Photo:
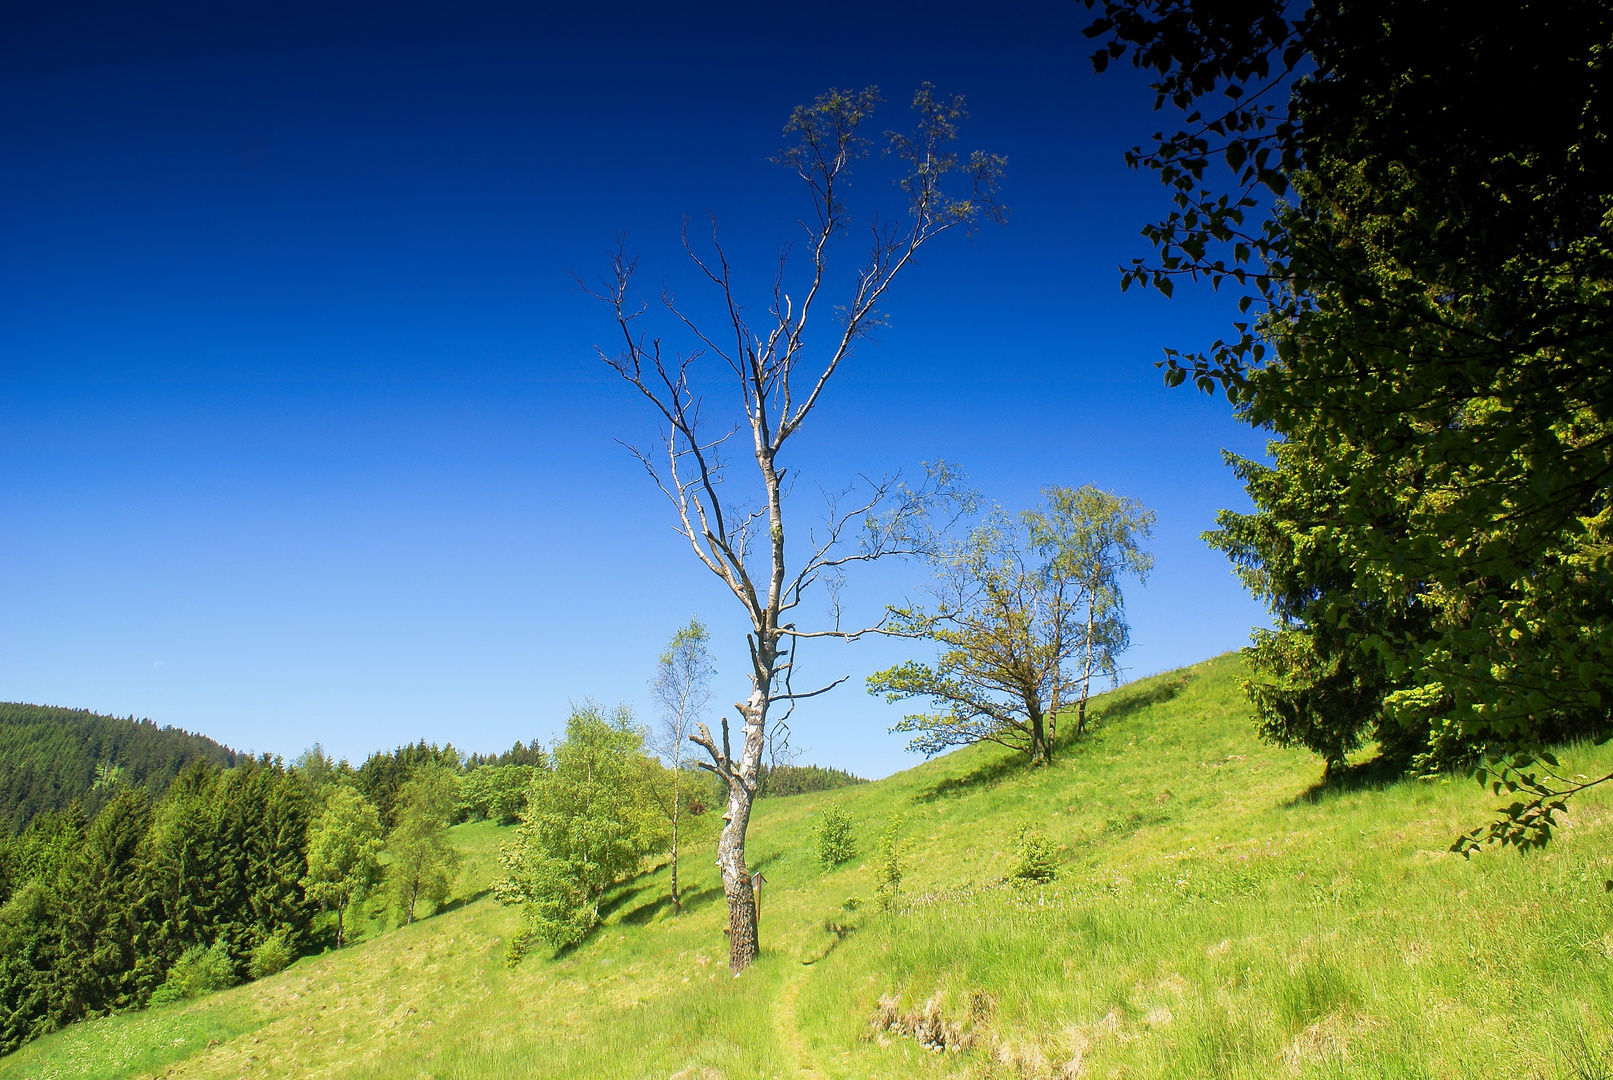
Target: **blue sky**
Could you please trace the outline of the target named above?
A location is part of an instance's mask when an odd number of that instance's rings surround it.
[[[962,143],[1007,155],[1008,225],[941,239],[896,287],[888,325],[840,377],[798,450],[802,484],[831,486],[940,457],[959,462],[987,497],[1017,510],[1045,484],[1095,484],[1141,498],[1159,513],[1154,577],[1131,595],[1134,674],[1174,667],[1238,646],[1264,614],[1197,538],[1219,508],[1247,505],[1218,452],[1258,453],[1264,438],[1233,421],[1226,403],[1159,383],[1161,346],[1199,347],[1226,330],[1232,299],[1197,290],[1120,294],[1116,266],[1147,251],[1137,229],[1165,203],[1153,177],[1126,170],[1121,153],[1166,122],[1135,72],[1091,73],[1077,4],[865,5],[554,8],[528,4],[12,4],[0,17],[0,455],[0,697],[147,716],[250,749],[293,755],[315,740],[350,758],[421,737],[479,751],[553,734],[572,699],[628,700],[648,715],[646,684],[662,642],[693,613],[716,631],[720,703],[744,693],[740,612],[671,534],[667,507],[617,441],[653,437],[652,417],[592,356],[612,330],[605,310],[574,288],[569,273],[598,276],[619,229],[641,257],[645,280],[702,301],[676,241],[683,215],[714,213],[758,304],[804,204],[791,175],[769,162],[789,110],[830,86],[880,85],[887,99],[874,127],[906,125],[906,100],[923,79],[970,101]],[[864,694],[861,677],[923,647],[870,641],[806,656],[812,672],[852,683],[798,710],[795,739],[817,761],[880,776],[912,761],[886,729],[902,712]],[[899,567],[851,584],[864,611],[901,597],[919,571]],[[854,209],[897,207],[875,162],[852,194]]]

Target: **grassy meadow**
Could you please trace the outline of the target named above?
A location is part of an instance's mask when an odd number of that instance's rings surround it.
[[[1159,1077],[1613,1077],[1613,918],[1610,795],[1589,793],[1547,852],[1458,858],[1444,853],[1456,833],[1483,821],[1493,802],[1468,781],[1413,781],[1320,790],[1318,759],[1258,743],[1240,690],[1241,662],[1229,656],[1135,683],[1100,699],[1089,736],[1062,746],[1054,767],[1029,772],[993,746],[962,750],[876,783],[759,803],[751,831],[750,861],[764,873],[761,961],[736,980],[727,972],[722,898],[708,849],[691,849],[682,863],[688,906],[674,917],[662,863],[612,893],[604,925],[579,948],[555,959],[540,947],[511,969],[503,953],[519,917],[487,894],[506,829],[482,822],[453,830],[467,859],[448,909],[402,929],[373,921],[354,947],[301,960],[282,974],[195,1001],[82,1023],[0,1059],[0,1080],[147,1077],[339,1077],[354,1080],[586,1077],[658,1078]],[[898,813],[912,844],[899,910],[873,910],[872,838]],[[1059,875],[1049,886],[1004,885],[1015,828],[1039,822],[1059,849]],[[835,802],[858,822],[859,857],[828,873],[812,857],[813,816]],[[1575,772],[1613,769],[1613,747],[1569,749],[1563,763]]]

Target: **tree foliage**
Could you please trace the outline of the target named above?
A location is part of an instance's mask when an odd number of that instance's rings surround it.
[[[339,785],[328,797],[324,810],[309,833],[307,851],[307,873],[302,883],[309,900],[335,912],[337,919],[337,948],[346,942],[346,919],[354,905],[367,898],[382,878],[382,869],[379,856],[383,846],[381,823],[378,811],[355,789]]]
[[[1122,282],[1170,287],[1182,275],[1246,287],[1240,305],[1255,316],[1203,353],[1166,353],[1167,381],[1225,388],[1244,419],[1280,437],[1275,467],[1236,462],[1257,502],[1255,515],[1224,514],[1215,539],[1280,618],[1277,629],[1254,644],[1252,693],[1268,735],[1317,748],[1333,768],[1362,739],[1379,738],[1397,760],[1420,770],[1476,762],[1479,777],[1519,796],[1481,837],[1525,845],[1545,842],[1561,799],[1583,785],[1556,774],[1543,745],[1572,734],[1607,730],[1613,696],[1613,604],[1609,604],[1610,482],[1613,470],[1613,170],[1605,64],[1613,39],[1613,9],[1584,0],[1507,7],[1403,3],[1202,5],[1188,0],[1114,0],[1087,32],[1107,40],[1095,63],[1126,55],[1157,74],[1157,98],[1186,112],[1184,128],[1131,155],[1171,187],[1177,208],[1144,231],[1160,250],[1156,264],[1135,263]],[[1210,182],[1216,157],[1233,170],[1224,186]]]
[[[897,814],[888,821],[876,841],[873,863],[876,903],[881,911],[895,911],[899,905],[902,883],[906,874],[905,860],[913,842],[902,835],[906,822],[904,815]]]
[[[0,1052],[80,1018],[144,1005],[159,987],[188,985],[185,971],[172,975],[184,957],[207,954],[207,966],[232,982],[268,940],[277,940],[289,955],[306,944],[314,910],[301,889],[310,801],[303,783],[274,759],[244,759],[233,768],[220,770],[204,760],[191,761],[155,803],[142,786],[121,786],[89,822],[76,808],[37,815],[20,836],[0,841],[0,861],[6,868],[4,904],[0,906]]]
[[[429,744],[423,739],[413,745],[405,745],[388,752],[375,752],[359,767],[354,778],[355,786],[376,809],[384,832],[390,832],[397,820],[399,792],[419,768],[441,767],[458,771],[462,764],[461,754],[449,743],[439,748],[435,743]]]
[[[625,705],[607,713],[592,703],[572,707],[564,739],[552,748],[552,768],[538,772],[517,835],[500,850],[507,875],[496,882],[493,889],[500,902],[521,907],[526,928],[510,945],[510,959],[517,959],[535,936],[558,950],[581,941],[599,921],[599,904],[607,889],[639,866],[643,856],[660,843],[657,815],[644,785],[643,735]]]
[[[460,813],[475,819],[491,820],[503,825],[514,824],[527,809],[527,799],[534,779],[545,766],[541,764],[506,763],[502,764],[484,764],[473,769],[464,776],[460,789]]]
[[[822,810],[814,827],[814,852],[821,865],[828,870],[854,858],[857,850],[854,824],[850,816],[839,806],[831,804]]]
[[[400,920],[407,925],[415,920],[418,903],[423,900],[438,908],[450,894],[458,869],[458,854],[448,840],[448,828],[458,809],[460,797],[458,776],[446,766],[418,767],[397,793],[397,821],[387,840],[391,861],[385,869],[393,907]]]
[[[1034,823],[1023,823],[1016,831],[1012,842],[1013,862],[1009,875],[1011,881],[1029,884],[1046,884],[1052,881],[1056,875],[1056,852],[1044,829]]]
[[[151,996],[151,1003],[155,1005],[165,1004],[198,997],[232,986],[238,981],[228,950],[222,940],[209,946],[196,945],[186,950],[170,969],[164,982]]]
[[[1083,710],[1093,674],[1117,677],[1119,656],[1130,642],[1120,582],[1128,574],[1144,579],[1152,560],[1138,545],[1148,536],[1154,517],[1140,503],[1091,488],[1048,487],[1042,505],[1013,518],[998,510],[970,531],[966,539],[936,557],[935,608],[912,606],[894,610],[894,623],[911,636],[929,638],[943,647],[935,666],[912,660],[869,676],[868,689],[893,701],[924,697],[943,711],[908,716],[892,730],[914,734],[909,748],[930,755],[958,745],[991,741],[1026,754],[1034,764],[1051,762],[1060,712],[1078,701]]]

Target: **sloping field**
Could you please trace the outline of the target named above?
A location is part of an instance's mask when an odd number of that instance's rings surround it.
[[[1102,699],[1096,730],[1049,769],[1027,773],[994,747],[965,750],[870,785],[761,803],[752,830],[751,861],[765,873],[761,962],[736,981],[726,972],[721,894],[706,851],[685,858],[688,910],[672,916],[662,867],[617,890],[602,930],[559,960],[537,951],[511,970],[502,955],[517,918],[485,893],[505,831],[484,823],[455,830],[470,857],[453,910],[202,1001],[84,1023],[0,1060],[0,1079],[140,1076],[408,1078],[649,1077],[700,1080],[763,1077],[1597,1077],[1613,1075],[1613,905],[1602,883],[1613,875],[1608,796],[1587,797],[1547,853],[1459,858],[1443,853],[1457,831],[1482,822],[1491,804],[1470,782],[1403,782],[1381,788],[1316,791],[1317,760],[1255,742],[1232,656],[1134,684]],[[897,813],[913,843],[902,907],[895,915],[872,911],[871,838]],[[1060,849],[1059,878],[1045,888],[1002,885],[1015,828],[1040,822]],[[813,814],[833,801],[859,821],[862,853],[828,873],[812,859]],[[1572,772],[1613,767],[1613,752],[1583,748],[1564,755]]]

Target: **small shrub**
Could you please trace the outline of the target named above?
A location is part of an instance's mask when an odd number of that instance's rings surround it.
[[[861,906],[863,902],[861,898],[857,896],[850,896],[842,903],[842,908],[849,912],[855,911]]]
[[[234,985],[237,979],[226,945],[221,938],[210,947],[194,946],[186,950],[170,969],[164,983],[152,995],[152,1004],[162,1004],[199,997]]]
[[[1055,876],[1055,848],[1039,826],[1031,823],[1025,823],[1018,828],[1013,841],[1014,863],[1009,875],[1015,882],[1045,884],[1052,881]]]
[[[288,967],[295,958],[295,954],[287,942],[283,933],[276,933],[260,942],[254,949],[251,955],[249,969],[252,979],[266,978],[278,973]]]
[[[853,823],[849,815],[839,807],[830,805],[821,813],[815,829],[815,849],[818,860],[826,868],[837,866],[853,858],[856,854],[856,848]]]
[[[908,841],[901,839],[900,832],[905,822],[905,816],[898,814],[889,821],[878,839],[874,867],[876,886],[875,895],[880,911],[892,911],[897,907],[904,873],[902,862],[908,847]]]

